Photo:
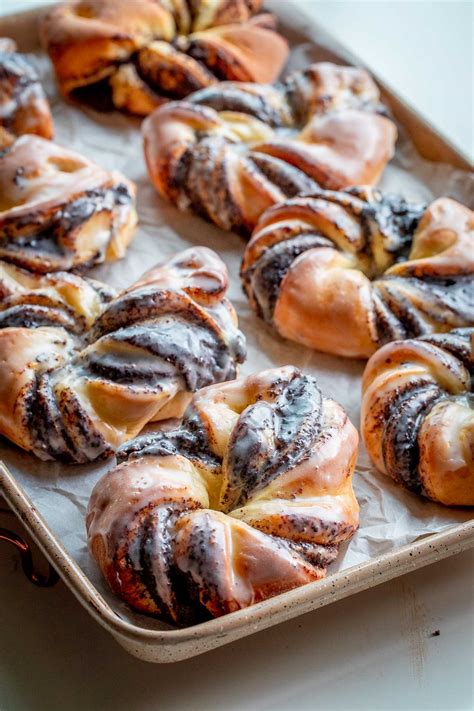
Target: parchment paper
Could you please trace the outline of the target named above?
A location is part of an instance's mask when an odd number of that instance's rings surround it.
[[[117,287],[126,287],[155,263],[191,245],[205,245],[217,251],[227,264],[230,274],[230,296],[238,312],[240,326],[247,338],[248,358],[242,369],[244,375],[269,367],[293,364],[316,376],[323,391],[345,407],[353,423],[358,426],[360,410],[360,381],[365,362],[340,358],[318,353],[279,338],[250,310],[241,289],[238,274],[244,243],[239,236],[224,232],[193,215],[181,213],[158,197],[148,180],[143,159],[139,121],[119,114],[98,114],[91,110],[70,106],[58,97],[49,63],[45,55],[36,55],[34,60],[43,78],[52,104],[58,143],[79,151],[109,169],[118,169],[137,183],[140,227],[124,260],[94,269],[92,275]],[[120,616],[140,626],[155,629],[167,626],[134,612],[110,594],[87,550],[84,520],[90,492],[99,477],[115,464],[113,459],[104,463],[80,466],[67,466],[51,462],[43,463],[0,439],[0,456],[14,474],[52,530]],[[445,508],[416,497],[374,471],[362,445],[353,483],[361,508],[359,532],[343,550],[331,570],[344,569],[472,517],[472,510]],[[448,194],[466,203],[472,195],[473,183],[469,175],[445,165],[428,163],[417,155],[400,126],[400,138],[396,157],[385,171],[380,187],[400,192],[409,198],[427,201],[437,196]],[[280,27],[292,44],[292,53],[287,70],[305,67],[310,62],[328,58],[335,50],[306,17],[293,8],[290,3],[276,1],[271,8],[281,16]]]

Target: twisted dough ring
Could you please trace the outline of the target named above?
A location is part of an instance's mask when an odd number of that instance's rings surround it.
[[[141,436],[117,453],[122,462],[98,482],[89,501],[87,520],[89,546],[112,590],[135,608],[181,625],[228,613],[324,576],[328,565],[336,558],[339,544],[352,536],[358,525],[358,505],[352,489],[352,475],[357,454],[358,435],[341,406],[321,395],[314,379],[289,366],[204,389],[195,395],[179,429]]]
[[[21,277],[12,275],[18,286],[10,286],[10,294],[19,293],[13,327],[7,321],[0,333],[0,434],[41,458],[83,463],[110,455],[118,445],[135,436],[148,422],[182,415],[194,391],[212,383],[235,377],[237,366],[245,357],[244,339],[236,325],[236,314],[225,296],[228,280],[225,265],[210,249],[189,249],[147,273],[137,282],[103,307],[110,295],[102,296],[90,281],[82,281],[80,298],[92,290],[97,294],[89,310],[83,298],[77,299],[77,283],[67,275],[61,287],[46,278],[36,277],[36,292],[21,300]],[[73,328],[69,333],[53,312],[50,326],[42,326],[43,321],[31,317],[31,303],[41,304],[48,288],[47,300],[65,313],[86,311],[85,323],[95,314],[92,328],[87,334],[86,344],[79,350]],[[26,320],[20,322],[23,307]]]
[[[381,114],[378,89],[366,71],[325,63],[312,65],[303,72],[296,72],[280,84],[262,85],[223,83],[192,95],[186,101],[171,103],[159,109],[146,119],[143,125],[145,155],[151,180],[159,193],[182,209],[191,209],[226,230],[232,229],[248,236],[261,214],[269,207],[299,193],[323,187],[337,189],[360,183],[374,184],[393,153],[396,134],[395,124]]]
[[[474,329],[457,329],[448,334],[435,334],[417,339],[394,342],[383,347],[369,360],[363,377],[363,394],[361,419],[363,436],[370,456],[379,471],[393,478],[411,491],[446,505],[474,506],[474,415],[473,404],[474,382]]]
[[[109,172],[79,154],[36,136],[24,135],[0,156],[0,258],[41,273],[92,266],[105,260],[112,260],[123,256],[135,230],[137,219],[135,207],[136,186],[117,171]]]
[[[53,123],[50,108],[37,74],[35,70],[25,57],[16,52],[16,45],[14,41],[7,38],[0,38],[0,150],[12,144],[17,136],[27,133],[34,134],[50,139],[53,135]]]
[[[343,192],[317,191],[310,195],[291,199],[269,210],[262,218],[244,254],[241,272],[244,288],[254,309],[283,336],[316,349],[345,356],[368,357],[386,342],[474,324],[474,304],[472,288],[472,276],[474,272],[474,215],[469,209],[448,198],[437,199],[425,210],[423,206],[408,203],[399,197],[368,188],[353,188]]]
[[[277,77],[288,55],[287,43],[275,30],[273,17],[269,15],[251,16],[260,9],[262,0],[123,0],[77,0],[56,6],[46,14],[42,27],[43,38],[55,68],[61,92],[67,97],[85,100],[102,108],[114,108],[138,115],[146,115],[169,98],[179,99],[194,91],[211,85],[222,79],[269,82]]]

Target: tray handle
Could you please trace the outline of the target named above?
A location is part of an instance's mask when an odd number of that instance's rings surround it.
[[[6,528],[0,527],[0,540],[11,544],[19,551],[20,555],[23,572],[30,582],[39,587],[45,588],[54,586],[58,582],[59,577],[55,569],[48,562],[48,573],[44,575],[35,571],[31,549],[30,545],[18,534]],[[5,514],[11,514],[14,513],[6,509],[0,509],[0,513]]]

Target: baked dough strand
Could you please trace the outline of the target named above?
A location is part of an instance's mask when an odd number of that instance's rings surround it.
[[[107,305],[115,296],[115,290],[99,281],[66,272],[57,272],[46,275],[36,274],[20,268],[6,262],[0,261],[0,328],[14,327],[35,328],[42,326],[52,326],[62,328],[78,336],[84,336]]]
[[[49,104],[35,69],[25,56],[17,52],[16,44],[12,39],[0,37],[0,150],[4,149],[13,143],[18,136],[25,134],[35,134],[51,140],[53,134],[53,121]]]

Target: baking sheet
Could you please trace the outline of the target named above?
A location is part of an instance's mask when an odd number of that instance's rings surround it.
[[[226,233],[190,214],[182,214],[158,197],[149,183],[144,164],[138,120],[115,114],[105,115],[65,104],[57,95],[49,62],[44,56],[36,56],[35,61],[43,78],[52,104],[58,143],[81,152],[107,168],[120,170],[137,183],[140,227],[125,260],[93,269],[90,274],[119,288],[127,286],[154,263],[192,245],[205,245],[219,252],[230,270],[230,296],[238,312],[240,325],[248,339],[248,358],[242,369],[243,375],[270,367],[293,364],[316,376],[323,391],[344,405],[354,424],[358,425],[360,409],[360,381],[365,363],[317,353],[283,340],[274,334],[249,308],[241,290],[238,275],[244,244],[240,237]],[[110,594],[87,550],[84,522],[88,499],[95,482],[114,464],[114,460],[99,464],[76,466],[40,462],[0,439],[0,454],[53,532],[117,613],[123,618],[147,629],[163,629],[168,626],[158,621],[136,614]],[[361,507],[361,526],[352,541],[342,549],[338,560],[329,571],[345,569],[472,518],[472,510],[445,508],[423,500],[405,491],[373,470],[362,445],[353,484]],[[465,203],[472,199],[474,183],[471,175],[442,164],[427,163],[418,156],[402,129],[395,159],[385,172],[380,185],[383,189],[400,192],[410,199],[428,201],[435,197],[447,194]],[[272,7],[281,16],[281,29],[291,41],[292,49],[288,70],[302,68],[311,62],[330,58],[335,48],[326,46],[321,34],[312,29],[305,18],[296,14],[289,3],[275,2]]]

